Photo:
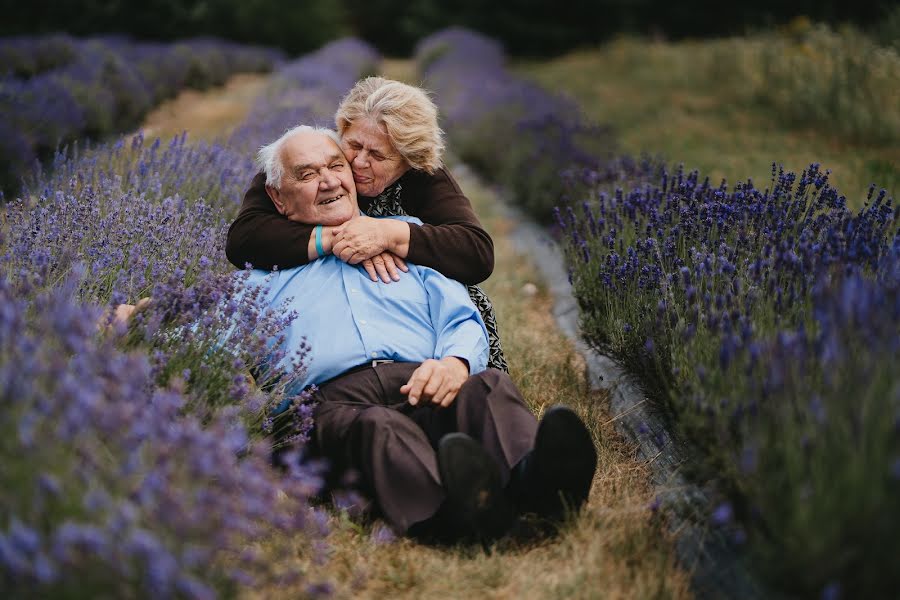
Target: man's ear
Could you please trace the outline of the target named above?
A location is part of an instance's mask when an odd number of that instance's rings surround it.
[[[280,214],[285,215],[285,205],[281,198],[280,194],[280,190],[272,186],[266,185],[265,190]]]

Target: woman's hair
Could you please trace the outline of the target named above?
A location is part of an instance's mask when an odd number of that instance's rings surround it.
[[[413,169],[421,170],[431,174],[441,167],[444,148],[443,133],[438,125],[437,108],[424,90],[400,82],[378,77],[368,77],[357,82],[341,102],[335,116],[337,130],[341,136],[357,119],[369,119],[383,126],[392,145]]]
[[[260,148],[258,152],[256,161],[257,165],[266,175],[266,185],[280,190],[284,169],[281,157],[281,150],[285,142],[297,133],[306,132],[320,133],[327,136],[340,146],[340,139],[335,131],[330,129],[305,125],[300,125],[287,130],[280,138],[273,142]]]

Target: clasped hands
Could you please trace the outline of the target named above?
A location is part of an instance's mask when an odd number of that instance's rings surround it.
[[[397,245],[392,237],[392,228],[398,225],[407,230],[407,224],[401,221],[378,220],[370,217],[361,216],[352,219],[338,226],[330,228],[332,236],[332,254],[348,264],[362,264],[372,281],[387,283],[399,280],[399,271],[408,272],[405,260],[392,251]]]

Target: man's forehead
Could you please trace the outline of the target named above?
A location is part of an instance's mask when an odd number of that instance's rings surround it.
[[[339,146],[327,135],[316,132],[302,132],[292,137],[284,147],[284,159],[294,163],[300,162],[313,164],[326,163],[336,158],[345,158]]]

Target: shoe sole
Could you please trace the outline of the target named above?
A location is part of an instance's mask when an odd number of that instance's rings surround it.
[[[448,501],[460,523],[461,535],[469,534],[478,537],[497,537],[510,526],[513,518],[512,511],[503,493],[500,474],[493,460],[479,444],[465,434],[455,433],[443,436],[438,449],[438,467]]]
[[[597,464],[597,454],[589,431],[575,412],[565,406],[556,406],[546,412],[538,427],[534,451],[535,467],[541,479],[552,491],[563,494],[562,502],[576,512],[587,499]]]

